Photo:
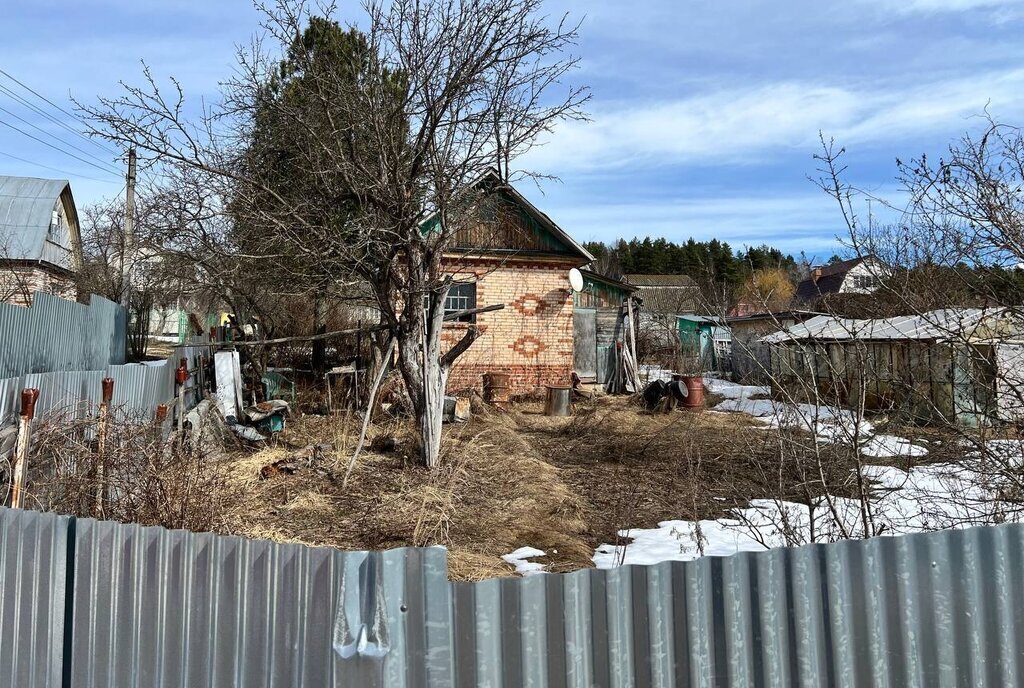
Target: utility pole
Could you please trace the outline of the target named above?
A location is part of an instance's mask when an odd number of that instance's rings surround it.
[[[122,275],[123,302],[127,302],[135,254],[135,224],[134,220],[135,204],[136,168],[137,154],[134,146],[128,149],[128,168],[126,182],[126,193],[124,231],[124,238],[121,263]]]

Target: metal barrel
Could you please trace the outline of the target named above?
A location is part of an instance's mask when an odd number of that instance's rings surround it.
[[[682,380],[686,386],[687,394],[685,398],[682,402],[683,407],[689,409],[696,409],[703,408],[704,404],[704,389],[703,378],[699,376],[684,376]]]
[[[506,407],[510,404],[509,389],[510,374],[502,372],[489,372],[484,374],[484,397],[485,401],[496,406],[502,407]]]
[[[571,401],[572,391],[571,387],[565,386],[546,386],[547,389],[544,414],[548,416],[567,416],[571,415]]]

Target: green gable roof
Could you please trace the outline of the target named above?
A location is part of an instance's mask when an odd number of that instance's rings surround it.
[[[593,261],[594,257],[549,217],[538,209],[511,185],[502,183],[496,171],[490,170],[470,186],[475,189],[492,196],[496,194],[500,205],[511,209],[518,220],[519,227],[527,230],[528,236],[519,237],[515,240],[502,241],[503,237],[483,239],[469,230],[453,238],[453,250],[477,251],[481,253],[541,255],[571,258],[583,264]],[[438,219],[435,215],[424,221],[424,231],[429,232],[437,228]]]

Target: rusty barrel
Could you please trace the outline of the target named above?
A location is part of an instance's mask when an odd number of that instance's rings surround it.
[[[484,374],[483,378],[484,382],[484,401],[500,408],[507,408],[510,404],[510,374],[501,372],[489,372]]]
[[[700,376],[682,376],[682,382],[686,385],[687,394],[682,403],[683,408],[690,409],[698,409],[704,407],[704,389],[703,378]]]

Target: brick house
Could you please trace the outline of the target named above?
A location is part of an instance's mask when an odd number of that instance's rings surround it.
[[[77,294],[74,277],[81,264],[81,241],[77,211],[68,181],[6,176],[0,176],[0,301],[26,306],[31,305],[31,295],[38,290],[74,300]]]
[[[501,185],[496,174],[488,174],[476,183],[493,203],[487,214],[494,214],[483,231],[478,228],[457,234],[451,252],[445,256],[445,270],[456,278],[446,302],[446,312],[504,304],[505,309],[466,317],[467,322],[447,322],[441,339],[445,348],[457,342],[472,321],[478,326],[482,334],[454,365],[447,385],[450,392],[482,387],[482,376],[489,371],[509,373],[512,394],[528,393],[545,384],[569,385],[573,368],[573,295],[569,280],[569,270],[589,264],[594,257],[512,186]]]

